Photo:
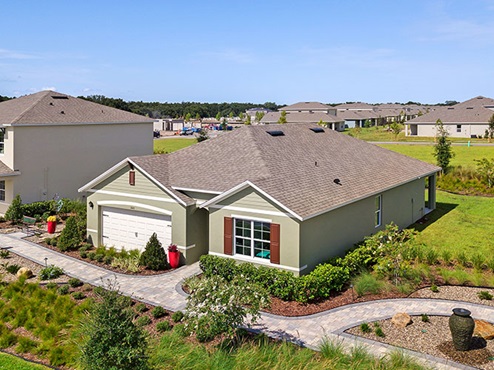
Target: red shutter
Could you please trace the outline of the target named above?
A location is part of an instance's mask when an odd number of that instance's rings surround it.
[[[134,186],[135,184],[135,171],[131,170],[130,172],[129,170],[129,185]]]
[[[229,255],[233,255],[233,240],[232,236],[233,230],[233,219],[230,217],[225,217],[224,220],[224,254]]]
[[[274,264],[280,264],[280,225],[278,224],[274,224],[272,223],[270,227],[270,262]]]

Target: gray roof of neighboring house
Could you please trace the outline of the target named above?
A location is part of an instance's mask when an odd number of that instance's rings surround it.
[[[279,111],[302,111],[317,110],[321,111],[322,110],[327,111],[328,109],[332,109],[333,107],[324,104],[319,102],[300,102],[280,108]]]
[[[114,108],[101,105],[93,102],[52,91],[42,91],[37,93],[6,101],[0,103],[0,124],[10,124],[14,125],[33,124],[62,124],[107,123],[148,123],[154,121],[146,117]]]
[[[433,165],[381,148],[377,146],[328,129],[316,134],[309,128],[320,127],[312,124],[288,125],[275,125],[246,126],[170,154],[129,158],[167,188],[192,189],[221,193],[229,190],[245,182],[249,181],[303,219],[379,193],[386,190],[441,170]],[[282,131],[285,136],[271,136],[267,131]],[[184,201],[189,205],[194,200],[182,194]],[[334,179],[340,179],[340,184],[335,184]],[[177,195],[181,192],[173,190]]]
[[[479,96],[461,103],[451,106],[447,106],[435,107],[435,109],[423,115],[408,121],[409,124],[435,124],[439,118],[444,124],[462,124],[466,123],[477,124],[487,124],[494,113],[494,99]]]
[[[0,176],[9,176],[21,174],[17,171],[13,170],[2,161],[0,161]]]
[[[286,114],[287,123],[317,123],[321,121],[329,123],[343,122],[344,120],[334,115],[320,111],[310,112],[299,112],[287,111]],[[281,115],[281,112],[270,112],[263,116],[260,122],[263,123],[277,123]]]
[[[351,121],[356,120],[363,120],[368,119],[379,118],[380,116],[381,115],[373,111],[365,110],[359,111],[361,110],[350,110],[346,111],[338,111],[336,115],[342,119]]]
[[[370,104],[361,102],[358,102],[354,103],[345,103],[335,106],[336,109],[363,109],[370,110],[374,109],[374,106]]]

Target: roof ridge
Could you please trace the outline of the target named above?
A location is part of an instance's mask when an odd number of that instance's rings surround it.
[[[38,93],[40,97],[39,98],[34,100],[33,103],[20,113],[11,123],[14,123],[21,120],[23,116],[36,106],[41,100],[45,98],[48,93],[52,93],[54,91],[46,90],[45,90]]]

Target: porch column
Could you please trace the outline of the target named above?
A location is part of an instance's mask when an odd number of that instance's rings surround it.
[[[428,193],[428,209],[431,211],[435,209],[436,207],[436,173],[428,177],[429,182]]]

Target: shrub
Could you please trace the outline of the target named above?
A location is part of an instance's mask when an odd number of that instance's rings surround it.
[[[438,285],[432,284],[430,288],[431,291],[435,293],[438,293],[439,292],[439,288],[436,286]]]
[[[438,261],[438,253],[433,249],[429,249],[426,253],[426,257],[425,255],[426,260],[429,265],[435,265]]]
[[[359,297],[363,296],[366,294],[377,294],[381,291],[383,287],[383,283],[380,281],[373,275],[369,273],[363,273],[352,281],[353,283],[355,291]]]
[[[181,311],[176,311],[171,315],[171,319],[176,323],[181,322],[184,316],[184,313]]]
[[[376,327],[374,331],[375,335],[379,337],[385,337],[385,335],[381,327]]]
[[[81,300],[87,297],[86,296],[86,295],[82,292],[74,292],[72,295],[73,298],[77,300]]]
[[[23,215],[22,202],[21,198],[19,194],[17,194],[11,203],[5,214],[5,219],[14,223],[18,223],[22,221]]]
[[[73,288],[75,288],[83,285],[83,282],[77,278],[70,278],[68,281],[68,285]]]
[[[5,259],[6,259],[10,257],[10,251],[5,249],[0,249],[0,258]]]
[[[466,254],[462,251],[456,255],[456,259],[459,264],[464,267],[468,267],[469,263]]]
[[[66,222],[65,226],[60,235],[58,244],[58,248],[62,251],[66,251],[72,249],[77,248],[82,241],[79,230],[77,225],[77,221],[75,217],[69,217]]]
[[[156,324],[156,330],[159,332],[163,332],[171,330],[172,326],[171,325],[168,321],[161,321]]]
[[[63,285],[58,288],[58,294],[63,295],[67,295],[69,293],[70,289],[69,285]]]
[[[58,243],[58,239],[55,237],[51,239],[50,244],[51,245],[56,247]]]
[[[150,317],[148,316],[140,316],[136,321],[136,325],[139,327],[147,326],[147,325],[151,324],[152,321]]]
[[[89,252],[87,256],[88,256],[88,258],[92,261],[94,261],[96,257],[96,253],[94,252]]]
[[[490,292],[486,291],[479,291],[478,294],[479,299],[484,300],[491,300],[493,299],[493,295]]]
[[[20,266],[16,264],[9,265],[8,263],[4,266],[6,270],[6,271],[14,275],[18,272],[21,267],[22,266]]]
[[[140,257],[139,255],[133,256],[127,255],[127,257],[115,257],[112,261],[111,266],[116,268],[120,268],[126,271],[132,272],[136,272],[139,271],[139,265]]]
[[[111,265],[112,261],[113,261],[114,257],[107,255],[108,256],[104,256],[103,263],[107,265]]]
[[[158,306],[154,308],[153,309],[151,312],[152,316],[156,319],[160,318],[166,315],[167,313],[163,307],[159,306]]]
[[[82,245],[82,246],[77,249],[81,252],[82,251],[88,251],[90,248],[87,247],[87,245]]]
[[[100,263],[102,263],[104,260],[105,256],[104,254],[96,253],[95,258],[96,261]]]
[[[421,320],[422,322],[426,322],[426,323],[430,321],[429,318],[430,317],[426,314],[421,314]]]
[[[480,271],[484,268],[484,264],[485,260],[484,256],[479,253],[476,253],[471,256],[473,267],[476,269],[474,270]]]
[[[446,249],[441,252],[441,257],[445,265],[449,265],[451,262],[452,254],[450,250],[449,250]]]
[[[46,284],[46,288],[49,289],[56,289],[58,288],[58,284],[54,282],[50,282]]]
[[[164,270],[167,265],[167,258],[166,253],[158,239],[156,233],[153,233],[146,245],[145,249],[140,258],[140,264],[152,270]]]
[[[148,310],[145,304],[143,303],[138,303],[134,308],[136,312],[141,313],[146,312]]]
[[[368,323],[362,323],[360,326],[360,331],[361,329],[362,333],[369,333],[371,330],[370,325],[369,327]]]
[[[299,302],[305,303],[311,301],[330,297],[331,291],[340,291],[349,278],[349,273],[347,267],[334,266],[330,264],[320,264],[309,274],[298,278],[297,282],[298,284],[298,295],[295,299]]]
[[[63,270],[61,268],[54,265],[51,265],[44,268],[40,271],[40,276],[41,280],[48,280],[55,279],[59,277],[63,274]]]
[[[86,258],[88,257],[88,253],[85,251],[79,251],[79,253],[80,257],[85,259]]]

